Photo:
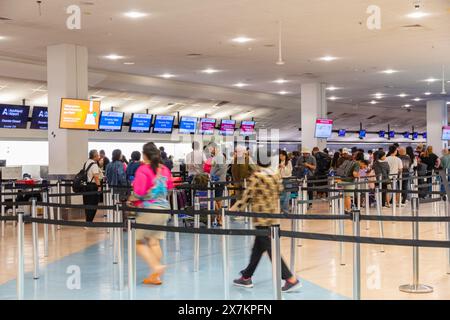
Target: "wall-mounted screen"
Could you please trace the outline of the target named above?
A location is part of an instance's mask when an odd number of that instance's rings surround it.
[[[10,105],[0,104],[0,128],[17,129],[26,129],[30,106]]]
[[[255,121],[243,121],[241,122],[240,131],[240,135],[246,136],[251,135],[253,135],[255,132]]]
[[[200,131],[199,129],[200,134],[209,135],[213,135],[216,123],[216,119],[206,118],[201,118],[200,121]]]
[[[408,139],[410,137],[410,133],[409,132],[405,132],[403,135],[404,138]]]
[[[172,133],[174,121],[174,116],[158,115],[155,116],[155,121],[153,129],[153,133],[159,133],[168,134]]]
[[[99,129],[99,130],[103,131],[112,132],[120,132],[122,129],[124,114],[123,112],[106,111],[102,111],[100,116]]]
[[[145,114],[133,113],[130,120],[129,132],[142,133],[149,133],[150,131],[153,116],[150,114]]]
[[[315,129],[315,138],[322,138],[324,139],[331,138],[332,132],[333,120],[329,119],[318,119],[316,120]]]
[[[346,135],[346,129],[340,129],[338,133],[338,136],[341,137],[345,137]]]
[[[418,139],[418,135],[419,136],[418,132],[413,132],[412,137],[413,140]]]
[[[95,130],[97,130],[99,126],[100,110],[100,101],[83,100],[73,99],[68,99],[64,98],[61,100],[60,119],[60,128],[65,129]]]
[[[385,131],[381,130],[380,132],[379,130],[379,137],[381,138],[385,138],[385,133],[386,135]]]
[[[442,131],[442,140],[448,140],[446,141],[450,140],[450,126],[443,126]]]
[[[427,139],[427,132],[423,132],[425,133],[422,133],[422,137],[425,139]]]
[[[359,137],[360,139],[364,139],[366,136],[366,132],[367,134],[366,130],[360,130],[359,133]]]
[[[33,107],[31,125],[30,124],[30,129],[48,130],[48,108],[46,107]]]
[[[194,117],[183,117],[185,116],[181,117],[179,125],[179,133],[182,134],[195,134],[197,129],[197,126],[198,118]]]
[[[220,129],[220,134],[223,135],[227,136],[232,135],[234,134],[236,121],[234,120],[230,120],[224,119],[226,120],[221,120]]]
[[[395,131],[389,131],[389,138],[395,138]]]

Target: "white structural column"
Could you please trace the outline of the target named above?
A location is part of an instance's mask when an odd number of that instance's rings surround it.
[[[433,150],[435,154],[441,156],[443,147],[447,147],[447,142],[442,140],[442,126],[448,125],[448,114],[446,102],[445,100],[432,100],[427,102],[426,112],[427,114],[427,145],[433,146]]]
[[[306,83],[301,85],[301,128],[302,146],[312,149],[313,147],[318,146],[322,151],[326,146],[327,142],[326,139],[317,139],[314,137],[315,133],[315,125],[316,119],[320,118],[327,119],[326,85],[322,83]]]
[[[88,53],[87,48],[69,44],[52,45],[47,48],[47,76],[49,121],[48,126],[49,158],[49,174],[54,175],[64,175],[77,173],[86,159],[88,154],[88,131],[59,129],[60,108],[61,98],[70,98],[87,99],[88,95]]]

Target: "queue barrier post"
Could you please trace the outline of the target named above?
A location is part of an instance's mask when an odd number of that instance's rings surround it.
[[[17,215],[16,198],[16,197],[14,194],[12,197],[12,213],[15,218]],[[13,192],[16,188],[15,187],[15,182],[13,182],[13,190],[12,188]],[[13,226],[16,227],[16,222],[13,222]]]
[[[106,206],[110,206],[109,197],[109,187],[108,183],[105,183],[104,188],[104,190],[107,192],[103,194],[103,199]],[[108,208],[106,211],[106,217],[105,221],[107,222],[111,222],[110,221],[109,217],[110,218],[109,214],[110,210]],[[110,228],[106,228],[106,232],[109,239],[110,231],[111,231]]]
[[[56,241],[56,225],[52,224],[51,228],[52,238],[53,241]],[[55,218],[54,211],[54,207],[50,206],[52,207],[49,207],[49,215],[51,220],[54,220]],[[48,192],[48,203],[53,203],[53,197],[49,197],[52,193],[53,187],[49,187]]]
[[[207,195],[207,210],[210,211],[213,209],[213,201],[215,200],[212,200],[214,196],[214,194],[211,189],[211,183],[209,180],[208,183],[207,188],[208,186]],[[211,227],[211,215],[208,214],[207,217],[207,228],[210,229]]]
[[[57,201],[58,204],[62,204],[62,197],[58,195],[62,194],[62,187],[60,182],[58,179],[57,186],[57,190],[58,194]],[[57,210],[57,218],[58,220],[62,220],[61,209],[61,207],[58,207]],[[61,228],[61,226],[59,224],[57,227],[57,230],[60,230]]]
[[[193,266],[194,272],[198,272],[199,270],[199,265],[200,245],[200,234],[195,232],[194,237],[194,268]],[[194,214],[194,228],[198,229],[199,227],[200,229],[200,215],[196,214]],[[200,205],[198,197],[194,197],[194,207],[195,211],[201,210],[200,209]]]
[[[47,257],[48,257],[49,246],[48,241],[48,230],[49,232],[48,224],[44,224],[44,256]],[[43,211],[43,215],[44,219],[48,219],[48,206],[44,206]],[[43,193],[43,202],[46,203],[48,202],[48,192],[45,190]]]
[[[3,204],[5,200],[4,194],[5,192],[5,188],[3,183],[1,183],[1,189],[0,187],[1,193],[0,200],[1,204],[2,202],[0,210],[1,217],[4,217],[5,215],[5,205]],[[3,238],[5,235],[5,223],[7,222],[2,220],[1,223],[1,237]]]
[[[376,188],[375,191],[376,204],[377,214],[380,218],[382,215],[381,205],[382,201],[382,195],[380,191],[380,188]],[[384,226],[383,221],[380,220],[379,223],[379,230],[380,238],[384,239]],[[381,245],[381,249],[380,252],[385,252],[384,245]]]
[[[118,254],[117,252],[118,259],[119,283],[119,290],[122,291],[124,287],[124,261],[123,257],[124,253],[123,248],[123,228],[114,228],[117,229],[118,241]],[[118,222],[122,223],[123,221],[123,213],[120,209],[119,207],[119,203],[116,203],[117,221]]]
[[[353,300],[360,300],[361,298],[361,246],[359,242],[354,242],[353,245]],[[353,235],[356,237],[360,237],[360,210],[353,210]]]
[[[308,181],[307,183],[308,178],[309,177],[305,176],[302,184],[303,188],[304,188],[302,194],[302,198],[300,199],[305,200],[305,202],[301,205],[303,205],[303,212],[306,213],[308,209],[308,204],[306,201],[309,200],[308,197],[308,190],[305,189],[308,187]],[[302,219],[301,224],[302,222],[302,226],[304,226],[304,222]]]
[[[291,269],[294,273],[295,272],[296,266],[296,242],[296,238],[292,237],[290,239],[290,271]],[[291,219],[291,230],[294,232],[298,231],[297,228],[298,224],[297,226],[298,219]],[[292,199],[293,203],[295,199]],[[295,213],[295,211],[291,211],[294,213]]]
[[[368,217],[370,214],[370,199],[369,192],[367,191],[365,193],[365,213]],[[369,230],[370,228],[370,222],[368,219],[366,222],[366,230]],[[366,179],[366,183],[364,185],[366,190],[370,190],[369,189],[369,184],[367,180]]]
[[[222,258],[223,270],[224,292],[224,298],[225,300],[229,300],[229,276],[228,278],[229,272],[229,264],[228,249],[229,251],[228,244],[228,236],[224,234],[223,236],[222,234]],[[228,220],[226,220],[225,209],[226,208],[222,208],[221,210],[222,220],[222,229],[226,229],[229,227],[228,224]]]
[[[400,291],[408,293],[429,293],[433,292],[433,287],[419,283],[419,247],[415,246],[413,249],[413,283],[411,284],[401,285],[399,288]],[[412,214],[415,218],[419,216],[419,197],[413,197],[411,203]],[[413,240],[419,240],[419,222],[415,220],[412,224],[412,228]]]
[[[136,221],[134,217],[128,217],[128,230],[127,234],[128,238],[128,282],[129,300],[135,300],[136,284],[136,229],[132,228]]]
[[[281,266],[280,233],[280,225],[272,225],[270,229],[271,241],[272,263],[272,272],[273,288],[274,300],[281,300]]]
[[[251,217],[245,217],[245,224],[246,224],[248,229],[252,229],[251,222]],[[247,188],[247,179],[244,179],[243,183],[244,193]],[[245,211],[246,212],[248,212],[248,206],[246,206]]]
[[[32,222],[32,233],[33,255],[33,279],[39,279],[39,251],[38,230],[38,225],[36,222]],[[32,198],[32,206],[31,210],[32,216],[33,218],[37,218],[36,198]]]
[[[118,264],[119,256],[120,245],[119,234],[119,228],[113,228],[113,264]],[[115,194],[114,197],[113,221],[115,223],[121,222],[120,221],[120,220],[118,208],[117,204],[119,200],[119,194]]]
[[[178,210],[178,196],[177,191],[178,190],[174,189],[172,195],[173,204],[173,208],[175,211]],[[179,233],[175,233],[174,238],[175,236],[175,249],[178,253],[180,250],[180,237]],[[178,214],[174,214],[173,217],[174,225],[175,227],[179,227],[179,223]]]
[[[395,175],[392,179],[392,197],[391,195],[392,201],[392,216],[396,216],[396,212],[397,200],[396,201],[397,193],[395,192],[397,189],[397,178]],[[391,222],[394,224],[395,222],[396,221]]]
[[[448,204],[450,200],[448,196],[447,195],[447,199],[444,202],[444,209],[447,216],[448,217],[450,217],[449,206]],[[447,251],[447,274],[450,274],[450,247]],[[447,222],[447,229],[446,227],[447,233],[447,241],[450,241],[450,222]]]
[[[357,178],[356,179],[355,189],[356,191],[356,208],[357,210],[361,210],[361,193],[357,190],[360,189],[360,183],[361,179],[359,177]]]
[[[23,214],[22,212],[17,215],[18,220],[17,227],[17,273],[16,286],[17,300],[24,300],[24,231]]]
[[[346,264],[345,261],[345,249],[344,244],[343,242],[339,242],[339,257],[340,265],[343,266]],[[346,192],[342,191],[342,195],[339,200],[340,200],[340,215],[345,215],[345,209],[344,205],[345,199],[345,193]],[[339,235],[341,235],[341,236],[345,234],[345,224],[344,220],[340,220],[338,221],[339,231]]]

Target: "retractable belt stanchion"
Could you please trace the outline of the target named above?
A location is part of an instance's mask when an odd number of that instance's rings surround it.
[[[441,171],[440,176],[441,174],[441,179],[444,187],[445,193],[446,193],[444,197],[444,206],[445,216],[450,217],[449,205],[450,197],[449,175],[449,171],[447,168],[445,171]],[[450,247],[447,251],[447,274],[450,274]],[[447,222],[447,226],[446,231],[447,241],[450,241],[450,222]]]
[[[296,251],[297,243],[296,238],[292,237],[290,239],[290,271],[291,269],[294,273],[295,272],[296,266],[296,257],[297,249]],[[298,219],[291,219],[291,231],[296,232],[298,231]],[[293,214],[299,213],[296,211],[292,211],[292,215]],[[294,203],[294,201],[296,199],[292,199]]]
[[[56,225],[52,224],[51,228],[52,236],[52,240],[55,241],[56,241]],[[55,219],[54,211],[54,207],[49,207],[49,211],[50,219],[53,220]],[[48,195],[51,195],[52,193],[53,187],[49,187],[48,191]],[[53,197],[48,196],[48,202],[51,203],[53,203]]]
[[[4,217],[5,215],[5,205],[3,204],[5,199],[4,195],[5,191],[5,188],[3,183],[1,183],[1,185],[0,192],[2,193],[0,197],[1,207],[1,212],[0,210],[1,217]],[[1,236],[4,237],[5,233],[5,221],[2,220],[1,223]]]
[[[353,245],[353,300],[361,300],[361,254],[360,243],[355,242]],[[360,237],[360,210],[353,210],[353,236]]]
[[[228,247],[228,236],[224,234],[223,236],[222,234],[222,258],[223,270],[224,292],[224,298],[225,300],[229,300],[229,268]],[[225,208],[222,208],[222,229],[227,229],[228,227],[228,222],[226,218],[225,212]]]
[[[17,300],[24,300],[24,232],[23,213],[19,213],[17,219],[18,217],[17,242],[17,277],[16,282]]]
[[[355,206],[357,210],[361,210],[361,193],[357,190],[360,189],[360,178],[356,178],[355,190],[356,192],[356,206]]]
[[[413,247],[413,283],[411,284],[403,285],[399,287],[400,291],[408,293],[428,293],[433,292],[433,287],[419,283],[419,247]],[[419,216],[419,198],[415,197],[411,199],[412,214],[415,218]],[[412,222],[412,226],[413,240],[419,240],[419,223],[420,222],[416,221]]]
[[[397,200],[396,202],[397,193],[395,192],[397,189],[397,178],[395,175],[392,179],[392,212],[392,216],[396,216],[396,212]],[[392,222],[395,223],[395,221]]]
[[[339,258],[340,264],[341,266],[345,265],[345,253],[344,242],[340,241],[342,242],[339,242]],[[343,189],[342,194],[340,198],[339,207],[340,215],[345,215],[345,209],[344,205],[345,199],[345,192]],[[341,235],[341,236],[345,234],[345,224],[344,220],[340,220],[338,221],[339,229],[339,235]]]
[[[211,187],[211,183],[209,180],[208,183],[207,188],[208,186],[207,195],[207,210],[209,211],[213,210],[214,206],[214,200],[212,200],[214,197],[214,192],[212,192]],[[211,227],[211,215],[208,214],[207,217],[207,228],[210,229]]]
[[[114,193],[114,189],[113,188],[109,188],[110,191],[106,196],[108,203],[109,206],[112,206],[114,201],[113,198]],[[109,240],[110,246],[113,246],[114,242],[114,228],[109,228]],[[114,222],[114,211],[113,209],[108,209],[107,212],[108,219],[107,217],[108,222]]]
[[[279,233],[280,229],[280,225],[272,225],[270,229],[271,235],[271,242],[272,264],[272,270],[273,286],[274,300],[281,300],[281,264],[280,235]]]
[[[178,190],[174,189],[172,195],[173,204],[173,208],[175,211],[179,209],[178,206],[178,200],[177,195],[178,197],[177,191]],[[175,239],[175,249],[178,253],[180,250],[180,236],[178,232],[177,231],[174,235]],[[173,217],[174,225],[175,227],[179,227],[179,223],[178,214],[175,213]]]
[[[16,199],[16,195],[13,195],[12,198],[12,214],[15,218],[17,216]],[[14,192],[15,188],[15,182],[13,182],[13,187],[12,189]],[[13,222],[13,226],[15,227],[16,226],[16,222]]]
[[[370,196],[368,191],[366,191],[365,194],[365,213],[368,217],[370,214]],[[369,230],[370,228],[370,222],[368,219],[366,222],[366,230]],[[367,190],[369,190],[369,184],[367,179],[365,185],[364,183],[364,188]]]
[[[33,279],[38,279],[39,277],[39,251],[38,230],[38,225],[36,222],[32,222],[32,231],[33,253]],[[36,199],[34,197],[32,200],[32,217],[35,218],[37,217],[36,203]]]
[[[246,224],[248,229],[250,229],[252,228],[251,223],[252,220],[251,217],[245,217],[245,224]],[[247,179],[244,179],[243,186],[244,191],[243,189],[243,191],[241,191],[241,195],[247,188]],[[248,206],[246,206],[245,211],[246,212],[248,212]],[[248,236],[247,238],[249,238]]]
[[[60,181],[58,181],[57,184],[57,191],[59,195],[62,194],[62,190]],[[61,207],[58,207],[57,210],[57,218],[58,220],[62,220],[61,211]],[[58,204],[62,204],[62,197],[60,196],[57,197],[57,202]],[[61,226],[59,224],[57,227],[57,230],[60,230],[61,228]]]
[[[113,228],[113,264],[118,264],[118,260],[119,242],[119,228]],[[114,209],[115,208],[113,212],[113,222],[115,223],[119,222],[119,212],[117,211],[117,207],[115,204],[117,204],[119,199],[118,198],[119,194],[115,194],[117,195],[114,195]]]
[[[107,206],[111,205],[109,203],[109,197],[108,195],[109,191],[109,187],[107,183],[104,184],[104,189],[105,193],[103,193],[103,200],[105,205]],[[107,209],[106,212],[105,218],[105,222],[110,222],[109,219],[109,209]],[[110,230],[110,228],[106,228],[106,232],[109,236]]]
[[[381,188],[381,181],[382,177],[380,175],[379,180],[379,188],[375,188],[375,191],[376,205],[377,214],[380,218],[382,215],[382,208],[381,210],[382,204],[382,194],[380,190]],[[380,220],[379,223],[379,229],[380,237],[383,238],[384,238],[384,226],[383,221]],[[381,252],[385,252],[384,245],[381,245]]]
[[[44,224],[44,256],[47,257],[48,257],[49,246],[48,245],[48,224]],[[48,191],[46,190],[45,189],[42,195],[43,197],[43,202],[46,203],[48,202]],[[43,217],[44,219],[48,219],[48,206],[44,206],[43,211]]]
[[[302,210],[303,214],[306,214],[308,209],[308,203],[306,202],[308,199],[308,192],[305,188],[309,187],[308,186],[307,180],[307,176],[305,176],[303,181],[302,184],[303,188],[301,200],[305,200],[306,201],[302,204],[303,208]],[[304,225],[304,220],[302,220],[301,222],[302,228]]]
[[[199,265],[200,245],[200,234],[195,232],[194,237],[194,272],[198,272],[199,270]],[[194,216],[194,228],[199,228],[200,226],[200,217],[197,213]],[[198,200],[198,197],[194,197],[194,207],[195,211],[199,210],[200,208],[200,204]]]
[[[296,224],[296,230],[301,232],[303,231],[303,227],[302,223],[303,219],[302,220],[296,219],[294,219]],[[301,203],[297,205],[297,211],[298,215],[302,215],[305,214],[303,210],[304,209],[303,204],[302,205]],[[303,243],[302,241],[303,241],[302,239],[298,239],[296,238],[295,244],[296,242],[297,246],[301,247]]]
[[[119,290],[123,290],[124,286],[124,266],[123,257],[124,253],[123,248],[123,228],[114,228],[117,230],[118,240],[118,255],[117,253],[118,258],[119,280],[119,287],[118,285]],[[119,207],[120,203],[116,203],[117,221],[118,222],[122,223],[123,221],[123,213],[120,209]]]
[[[128,233],[127,231],[128,239],[128,280],[129,300],[135,300],[136,278],[136,230],[132,226],[135,222],[135,218],[131,216],[128,220]]]

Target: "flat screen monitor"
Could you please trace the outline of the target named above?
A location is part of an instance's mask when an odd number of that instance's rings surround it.
[[[340,129],[338,133],[338,136],[341,137],[345,137],[346,133],[346,130],[344,129]]]
[[[240,127],[240,135],[245,136],[253,135],[255,132],[255,121],[242,121]]]
[[[379,136],[380,138],[384,138],[386,133],[384,133],[386,132],[382,130],[380,131],[379,132]]]
[[[157,133],[168,134],[172,133],[173,129],[174,120],[174,116],[160,115],[156,115],[153,129],[153,133]]]
[[[221,120],[220,129],[220,134],[225,136],[229,136],[234,134],[236,121],[234,120],[230,120],[224,119],[226,120]]]
[[[182,134],[195,134],[197,129],[197,126],[198,118],[194,117],[183,117],[185,116],[181,117],[179,125],[179,133]]]
[[[213,135],[216,124],[216,119],[207,118],[204,118],[200,119],[200,131],[199,129],[200,134],[209,135]]]
[[[395,131],[389,131],[389,138],[395,138]]]
[[[0,104],[0,128],[17,129],[26,129],[30,107],[28,106],[12,105]]]
[[[423,132],[425,133],[422,133],[423,138],[426,139],[427,139],[427,132]]]
[[[60,117],[60,128],[65,129],[93,130],[97,130],[99,126],[100,112],[100,101],[84,100],[62,98],[61,102]]]
[[[443,126],[442,131],[442,140],[446,140],[449,141],[450,139],[450,126]]]
[[[404,138],[408,139],[410,135],[410,133],[409,132],[405,132],[403,135]]]
[[[129,132],[140,133],[149,133],[150,131],[153,116],[151,114],[147,114],[133,113],[130,120]]]
[[[413,140],[418,139],[419,134],[417,133],[419,132],[413,132],[412,136]]]
[[[360,130],[359,133],[359,137],[360,139],[364,139],[366,136],[366,130]]]
[[[48,108],[46,107],[33,107],[31,125],[30,124],[30,129],[48,130]]]
[[[100,131],[115,132],[120,132],[122,129],[124,114],[123,112],[107,111],[102,111],[100,115],[99,129]]]
[[[320,138],[324,139],[331,138],[332,132],[333,120],[329,119],[318,119],[316,120],[315,129],[315,138]]]

